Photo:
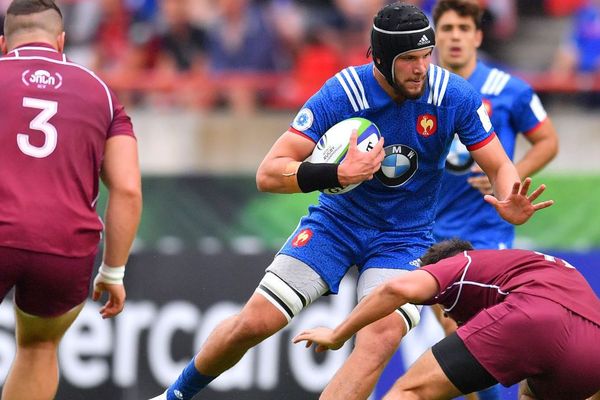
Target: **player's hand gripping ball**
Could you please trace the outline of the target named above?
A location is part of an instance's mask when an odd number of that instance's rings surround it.
[[[370,121],[366,119],[358,117],[353,117],[342,121],[336,124],[327,131],[321,138],[315,147],[312,154],[308,160],[313,163],[341,163],[344,159],[348,151],[350,136],[355,129],[358,135],[357,140],[357,146],[360,151],[366,152],[371,150],[378,142],[381,136],[380,132],[376,125]],[[340,194],[345,193],[357,187],[360,183],[340,187],[330,188],[322,190],[323,193],[330,194]]]

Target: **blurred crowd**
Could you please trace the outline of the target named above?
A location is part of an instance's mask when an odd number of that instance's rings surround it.
[[[70,58],[99,72],[119,93],[125,102],[140,105],[157,104],[202,108],[229,107],[240,112],[251,112],[257,107],[287,108],[299,106],[330,77],[345,65],[366,63],[372,17],[388,0],[57,0],[64,14],[67,36],[67,54]],[[530,6],[535,3],[547,15],[575,14],[575,29],[570,40],[561,47],[554,69],[564,71],[596,69],[600,52],[600,0],[540,0],[526,2]],[[520,2],[513,0],[480,0],[485,8],[484,29],[485,38],[483,52],[493,58],[498,43],[512,38],[517,28]],[[411,0],[427,12],[431,12],[436,0]],[[6,10],[9,0],[0,0],[0,15]]]

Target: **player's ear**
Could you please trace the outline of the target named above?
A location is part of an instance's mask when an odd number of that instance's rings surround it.
[[[8,52],[6,40],[4,35],[0,35],[0,49],[2,52],[2,54],[7,54]]]
[[[483,38],[483,33],[481,29],[477,29],[476,31],[475,38],[475,44],[476,48],[479,48],[481,46]]]
[[[57,40],[57,49],[59,52],[63,52],[64,50],[65,40],[66,34],[64,31],[58,35]]]

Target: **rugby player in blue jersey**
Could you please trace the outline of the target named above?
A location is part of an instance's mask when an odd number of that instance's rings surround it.
[[[481,12],[478,3],[471,0],[439,0],[434,10],[433,17],[436,28],[437,54],[441,66],[463,77],[480,93],[497,135],[509,157],[514,157],[516,139],[520,132],[532,146],[515,165],[520,176],[527,177],[537,172],[552,160],[558,151],[558,139],[555,130],[538,97],[528,84],[504,71],[490,67],[477,58],[477,50],[482,41]],[[514,226],[501,218],[491,205],[484,202],[482,194],[490,194],[492,190],[491,183],[456,137],[446,161],[446,170],[444,174],[434,229],[434,235],[437,241],[457,237],[471,242],[475,248],[500,249],[512,247],[514,236]]]
[[[383,282],[416,268],[419,256],[433,243],[432,228],[446,155],[456,132],[491,180],[495,195],[487,198],[507,221],[517,224],[526,222],[535,211],[550,206],[552,201],[532,204],[543,190],[543,185],[528,196],[530,180],[521,183],[516,169],[502,149],[478,93],[467,82],[430,62],[436,36],[427,18],[420,9],[408,4],[395,3],[381,9],[375,17],[371,37],[373,63],[344,69],[330,79],[312,96],[298,113],[290,127],[273,145],[257,171],[257,185],[260,191],[279,193],[307,192],[363,182],[356,189],[340,195],[321,194],[318,205],[312,206],[276,256],[255,292],[240,312],[218,325],[181,375],[158,399],[188,400],[223,372],[235,365],[249,349],[285,327],[294,316],[322,295],[337,293],[341,279],[356,264],[359,274],[357,292],[359,300]],[[404,335],[420,321],[419,308],[409,304],[359,332],[353,352],[321,394],[321,399],[367,399],[381,372]],[[340,164],[315,164],[305,161],[323,134],[336,123],[351,117],[362,117],[376,123],[384,138],[368,153],[358,152],[354,133],[346,160]]]
[[[438,0],[433,12],[433,18],[436,29],[437,55],[441,66],[463,77],[480,93],[497,135],[508,156],[513,159],[517,137],[520,133],[532,145],[515,166],[520,176],[525,177],[536,173],[552,160],[558,151],[558,138],[553,125],[537,95],[527,83],[499,69],[488,66],[477,57],[477,50],[482,42],[481,17],[482,11],[475,0]],[[446,161],[433,235],[437,242],[455,237],[470,241],[476,249],[503,249],[512,247],[514,238],[514,226],[501,218],[491,205],[484,201],[483,196],[492,192],[491,182],[456,137]],[[447,334],[457,330],[452,319],[441,317],[441,309],[435,310]],[[479,394],[480,400],[500,399],[497,387]]]

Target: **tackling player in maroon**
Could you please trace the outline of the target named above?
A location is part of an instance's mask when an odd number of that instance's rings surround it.
[[[122,310],[125,296],[122,277],[141,214],[141,189],[136,142],[130,120],[122,106],[107,85],[92,72],[69,61],[63,53],[65,37],[61,12],[52,0],[13,0],[7,11],[0,46],[4,55],[0,60],[0,107],[3,117],[0,126],[0,163],[2,170],[0,189],[0,298],[4,298],[11,288],[15,288],[17,355],[2,390],[2,399],[53,399],[58,385],[57,346],[62,336],[80,312],[88,294],[94,261],[103,228],[95,209],[101,176],[109,192],[106,220],[103,262],[94,283],[94,300],[105,290],[109,299],[101,309],[102,318],[115,316]]]
[[[583,400],[600,390],[600,300],[582,275],[565,261],[548,255],[526,250],[473,250],[469,242],[450,240],[434,245],[421,259],[423,267],[384,284],[361,302],[344,322],[334,329],[318,328],[305,331],[294,338],[294,342],[306,341],[308,346],[315,342],[317,351],[337,349],[359,329],[384,316],[406,302],[418,304],[441,304],[447,314],[458,322],[459,329],[424,353],[395,384],[384,399],[448,399],[482,389],[498,382],[506,386],[521,382],[519,399]]]

